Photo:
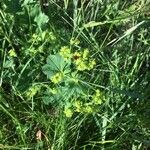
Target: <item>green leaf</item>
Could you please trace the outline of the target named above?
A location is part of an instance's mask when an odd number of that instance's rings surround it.
[[[57,54],[55,55],[50,55],[47,60],[47,64],[52,65],[51,67],[55,70],[58,70],[63,71],[64,66],[65,68],[66,62],[65,63],[64,59],[61,55]]]
[[[42,99],[45,105],[53,104],[51,105],[56,106],[57,106],[61,104],[61,101],[62,97],[60,97],[59,91],[57,94],[53,94],[50,89],[47,89],[44,93],[44,97],[43,95]]]
[[[54,102],[53,103],[54,98],[49,96],[43,96],[42,98],[45,105],[53,104]]]
[[[47,63],[46,65],[44,65],[42,69],[44,74],[47,75],[48,78],[50,78],[57,73],[57,71],[52,69],[51,66],[50,67]]]
[[[54,75],[59,72],[63,72],[65,67],[66,67],[67,69],[68,65],[63,58],[63,57],[58,54],[54,55],[52,55],[48,56],[47,60],[47,64],[43,66],[42,71],[43,69],[44,74],[46,74],[48,78],[50,78]]]
[[[12,59],[8,59],[10,60],[6,60],[3,67],[8,69],[9,68],[14,68],[15,67],[14,60]]]
[[[40,12],[34,19],[34,20],[37,24],[39,28],[40,28],[48,22],[49,20],[48,16],[46,15],[42,12]]]
[[[38,5],[37,3],[36,5],[34,5],[30,11],[30,15],[31,17],[35,17],[36,15],[40,13],[40,11],[41,11],[39,6]]]

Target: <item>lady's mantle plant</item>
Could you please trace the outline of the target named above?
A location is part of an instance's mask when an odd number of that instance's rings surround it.
[[[88,49],[82,49],[79,45],[79,40],[73,39],[71,39],[70,44],[70,46],[64,46],[60,48],[59,52],[53,55],[49,55],[47,59],[47,63],[42,68],[44,73],[50,81],[44,96],[43,99],[46,104],[52,104],[58,107],[60,108],[58,109],[63,109],[63,111],[67,117],[71,117],[75,112],[87,113],[91,113],[96,111],[98,110],[98,106],[101,105],[102,101],[104,98],[102,92],[97,89],[91,89],[86,83],[86,81],[83,81],[84,77],[83,72],[86,71],[92,71],[96,65],[96,63],[94,59],[89,57],[90,53]]]

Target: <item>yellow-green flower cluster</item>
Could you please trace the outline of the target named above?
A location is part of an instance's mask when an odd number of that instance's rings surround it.
[[[86,70],[90,70],[93,69],[93,68],[96,64],[95,60],[90,58],[89,57],[89,51],[88,49],[84,49],[84,51],[83,52],[79,52],[71,53],[71,49],[67,46],[62,46],[64,47],[61,47],[59,54],[66,60],[71,60],[71,58],[73,62],[76,66],[77,70],[82,71]]]
[[[17,55],[14,49],[12,49],[8,52],[10,57],[17,57]]]
[[[73,105],[74,105],[76,113],[77,112],[81,112],[82,110],[82,105],[84,105],[80,102],[82,101],[76,100]]]
[[[91,103],[85,103],[85,104],[82,102],[78,100],[77,100],[73,103],[72,107],[70,106],[71,107],[66,106],[64,109],[64,112],[65,116],[69,118],[72,117],[73,113],[75,112],[86,113],[90,113],[94,112],[93,105],[92,107]]]
[[[70,45],[76,46],[80,44],[80,42],[77,38],[75,39],[76,38],[71,38],[70,43]]]
[[[58,73],[56,73],[51,79],[51,81],[55,84],[59,83],[62,79],[63,78],[63,74],[60,72]]]
[[[47,32],[43,32],[42,35],[35,33],[31,36],[33,37],[28,41],[30,42],[34,45],[38,45],[40,41],[41,42],[44,37],[45,37],[45,33]]]
[[[65,115],[67,115],[65,116],[69,118],[72,117],[73,113],[72,109],[69,107],[65,107],[64,112]]]
[[[26,93],[26,95],[28,98],[32,98],[34,96],[40,91],[41,87],[37,85],[33,85],[35,86],[31,86]]]
[[[33,34],[31,39],[30,42],[34,42],[34,44],[37,44],[42,41],[47,40],[51,42],[55,41],[56,39],[56,37],[53,32],[45,31],[41,32],[43,33],[35,33]]]
[[[61,47],[59,54],[66,60],[69,60],[71,57],[71,50],[68,46],[65,46]]]
[[[75,112],[79,112],[84,114],[88,113],[89,114],[97,111],[97,106],[102,104],[102,102],[104,98],[103,94],[100,90],[96,89],[94,94],[90,96],[91,98],[87,101],[89,102],[84,101],[83,99],[79,100],[75,100],[72,104],[72,108],[70,107],[66,107],[64,111],[64,112],[67,117],[71,117],[74,111]]]
[[[93,105],[86,104],[83,110],[85,113],[93,113],[94,111],[93,107],[91,106]]]
[[[90,50],[86,49],[82,52],[84,53],[79,52],[75,52],[73,55],[74,62],[77,68],[77,70],[82,71],[86,70],[90,70],[94,68],[93,67],[97,64],[96,63],[94,59],[90,59],[89,56],[89,51]]]
[[[93,103],[96,105],[98,105],[102,103],[104,97],[102,93],[103,92],[99,92],[101,91],[97,89],[95,92],[95,93],[92,97]]]
[[[91,113],[95,111],[94,110],[92,103],[88,102],[90,103],[83,103],[82,101],[76,100],[73,105],[74,107],[75,112],[87,113]]]

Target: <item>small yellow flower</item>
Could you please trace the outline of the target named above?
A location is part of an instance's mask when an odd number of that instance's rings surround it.
[[[71,58],[71,51],[69,47],[65,46],[61,48],[59,54],[63,57],[64,57],[65,60],[69,60],[67,59]]]
[[[93,69],[96,64],[95,60],[90,60],[88,70],[89,70]]]
[[[80,59],[81,55],[79,52],[75,52],[73,55],[73,60],[75,60],[75,61],[79,59]]]
[[[97,89],[95,92],[95,93],[92,98],[95,105],[96,103],[97,105],[102,103],[103,96],[101,92]]]
[[[9,56],[13,57],[17,57],[16,53],[14,49],[12,49],[8,52],[9,54]]]
[[[72,117],[73,113],[73,111],[69,108],[66,107],[64,111],[64,114],[67,115],[65,116],[69,118]]]
[[[74,107],[75,107],[77,112],[81,112],[82,104],[80,101],[75,101],[74,103]]]
[[[75,52],[73,55],[73,59],[75,64],[77,68],[77,70],[82,71],[86,70],[90,70],[94,68],[93,67],[97,64],[96,63],[94,59],[90,59],[90,61],[88,56],[89,54],[89,50],[87,49],[85,49],[83,53],[84,54],[78,53],[80,52]]]
[[[92,106],[88,105],[86,107],[85,105],[84,111],[87,113],[92,113],[93,111],[93,110]]]
[[[85,49],[83,53],[83,59],[86,60],[88,59],[89,54],[89,50],[87,49]]]
[[[96,92],[96,96],[100,96],[101,95],[100,90],[97,89],[95,92]]]
[[[87,66],[85,62],[81,60],[77,63],[77,70],[82,71],[87,69]]]
[[[86,63],[85,62],[81,56],[81,53],[77,52],[75,52],[73,56],[74,62],[76,64],[77,70],[82,71],[87,69]]]
[[[72,45],[76,46],[80,44],[80,41],[78,39],[72,38],[71,37],[70,44],[71,45]]]
[[[63,77],[62,73],[56,73],[51,79],[51,81],[55,84],[59,83],[62,79]]]
[[[31,86],[28,90],[27,92],[26,90],[26,95],[29,99],[30,98],[34,96],[38,93],[39,90],[40,92],[41,87],[37,85],[38,86],[33,85],[35,86]]]
[[[32,39],[35,40],[38,38],[38,34],[37,36],[35,33],[32,35]]]

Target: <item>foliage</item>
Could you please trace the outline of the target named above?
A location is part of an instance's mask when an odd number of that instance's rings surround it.
[[[127,149],[138,150],[149,149],[150,145],[149,98],[150,64],[150,36],[149,17],[150,2],[145,0],[120,1],[114,0],[110,1],[102,0],[60,0],[41,1],[31,0],[6,0],[0,2],[0,149],[42,149],[65,150],[69,149],[98,150],[114,150]]]

